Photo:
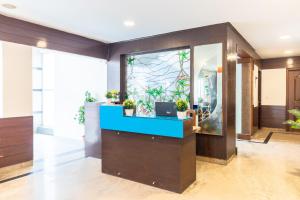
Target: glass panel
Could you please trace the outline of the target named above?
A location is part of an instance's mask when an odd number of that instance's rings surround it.
[[[40,91],[33,91],[33,110],[34,112],[38,111],[42,111],[42,92]]]
[[[194,49],[194,103],[198,109],[198,124],[201,128],[201,132],[205,133],[210,134],[222,135],[222,43],[207,45],[196,46]]]
[[[43,59],[43,55],[40,49],[34,48],[33,47],[32,62],[33,68],[42,68],[43,64],[42,65]]]
[[[34,121],[34,125],[35,129],[39,126],[43,125],[42,124],[42,113],[35,113],[33,116]]]
[[[52,91],[44,91],[43,96],[43,125],[48,128],[53,127],[54,119],[54,92]]]
[[[43,83],[44,89],[49,90],[50,88],[50,90],[54,89],[55,85],[54,70],[54,66],[50,67],[45,67],[43,71],[44,76],[43,77]]]
[[[33,87],[32,85],[33,89],[42,89],[42,70],[34,69],[33,68],[33,73],[32,77],[33,75],[32,79],[33,81],[32,80]]]
[[[129,98],[135,100],[137,104],[137,115],[150,115],[154,114],[154,106],[156,101],[175,101],[180,98],[190,101],[190,49],[180,49],[182,50],[163,51],[165,52],[152,53],[137,55],[131,55],[126,57],[127,68],[127,93]]]

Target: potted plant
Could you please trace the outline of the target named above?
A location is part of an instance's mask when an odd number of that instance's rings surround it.
[[[108,105],[109,104],[113,103],[112,102],[112,98],[113,96],[111,91],[107,91],[106,96]]]
[[[78,111],[79,112],[75,115],[74,120],[77,120],[80,125],[83,125],[85,122],[85,106],[83,105],[79,107]],[[85,94],[84,104],[91,103],[93,103],[97,101],[97,99],[91,95],[92,94],[88,91],[86,91]]]
[[[296,109],[291,109],[293,110],[289,110],[288,112],[296,117],[296,120],[295,121],[291,120],[286,121],[285,123],[290,125],[292,129],[300,129],[300,110]]]
[[[112,100],[112,102],[118,102],[119,100],[119,91],[117,90],[111,90]]]
[[[126,116],[133,116],[133,114],[135,106],[135,102],[132,100],[128,99],[124,101],[123,104],[125,111]]]
[[[187,101],[186,101],[182,99],[178,99],[176,102],[177,114],[178,119],[185,119],[186,117],[186,111],[188,107],[188,105]]]

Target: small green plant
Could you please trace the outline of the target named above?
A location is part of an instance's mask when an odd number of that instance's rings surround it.
[[[107,91],[106,96],[107,99],[111,99],[112,97],[112,93],[109,91]]]
[[[285,124],[289,124],[290,125],[292,129],[300,129],[300,110],[296,109],[292,109],[288,111],[288,112],[296,117],[296,120],[295,121],[291,120],[286,121]]]
[[[75,115],[74,120],[77,120],[78,124],[80,124],[81,125],[85,123],[85,108],[84,106],[80,106],[78,110],[78,113]],[[97,100],[96,98],[92,97],[91,93],[88,91],[85,92],[85,97],[84,102],[96,102]]]
[[[86,91],[85,94],[85,102],[95,102],[98,100],[96,98],[92,97],[91,93],[88,91]]]
[[[124,108],[127,109],[134,109],[135,107],[135,102],[132,100],[128,99],[124,101],[123,104]]]
[[[119,91],[117,90],[112,90],[110,91],[112,96],[113,101],[115,101],[119,100]]]
[[[110,90],[112,91],[107,91],[106,96],[107,99],[113,99],[111,100],[115,101],[119,100],[119,91],[117,90]]]
[[[178,99],[176,102],[177,111],[182,112],[186,111],[188,107],[188,105],[187,101],[186,101],[182,99]]]

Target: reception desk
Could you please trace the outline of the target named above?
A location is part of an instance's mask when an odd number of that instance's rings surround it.
[[[100,124],[102,135],[102,172],[108,174],[168,190],[180,193],[184,191],[187,187],[195,181],[196,177],[196,153],[195,134],[192,133],[192,119],[179,120],[177,117],[139,117],[135,116],[131,117],[124,116],[123,111],[123,106],[117,105],[100,105]]]

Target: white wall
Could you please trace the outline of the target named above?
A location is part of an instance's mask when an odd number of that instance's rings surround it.
[[[3,63],[2,70],[2,104],[3,102],[2,109],[3,107],[2,117],[9,117],[28,116],[32,116],[32,49],[31,47],[13,43],[3,42],[2,45],[2,59]]]
[[[101,101],[105,101],[105,95],[107,88],[107,65],[105,60],[71,54],[68,53],[56,52],[55,59],[55,87],[54,91],[55,95],[55,110],[54,114],[55,118],[54,123],[54,134],[65,137],[79,137],[83,135],[83,126],[78,124],[74,119],[75,114],[77,113],[78,109],[84,102],[84,93],[88,90]]]
[[[285,68],[281,68],[279,69],[270,69],[262,70],[262,98],[261,96],[262,105],[274,105],[285,106],[286,104],[286,70]]]

